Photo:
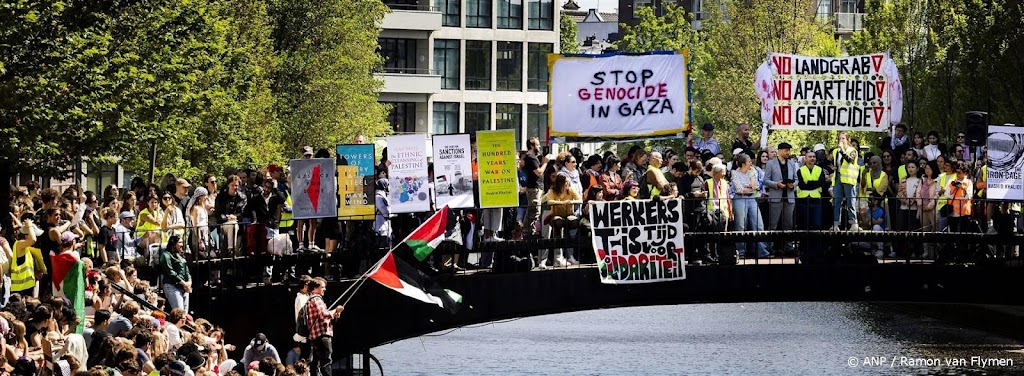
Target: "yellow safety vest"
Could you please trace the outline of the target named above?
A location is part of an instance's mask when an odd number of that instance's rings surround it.
[[[35,287],[35,270],[32,251],[33,247],[26,247],[24,250],[24,262],[19,265],[17,261],[18,257],[14,257],[11,263],[11,291],[23,291],[31,289]],[[15,248],[18,248],[18,244],[20,240],[15,243]]]
[[[950,174],[945,173],[941,173],[938,178],[939,187],[945,190],[948,186],[950,181],[950,177],[955,176]],[[936,207],[936,210],[940,210],[946,205],[948,201],[943,194],[938,200]]]
[[[160,231],[162,226],[148,222],[139,221],[136,230],[137,236],[141,237],[146,236],[149,232],[154,231]],[[151,217],[155,215],[147,208],[140,212],[140,216],[145,213],[148,213]]]
[[[663,188],[661,187],[657,187],[651,184],[647,183],[649,193],[650,192],[650,197],[659,196],[660,194],[660,188]],[[649,165],[647,171],[649,172],[652,170],[658,170],[654,167]],[[644,178],[645,184],[646,182],[646,172]]]
[[[289,212],[283,212],[282,210],[281,219],[279,226],[281,228],[289,228],[293,226],[293,213]],[[290,193],[287,193],[285,204],[287,206],[292,206],[292,199]]]
[[[898,169],[897,173],[899,182],[901,183],[906,180],[907,176],[908,176],[905,165],[901,165]]]
[[[887,179],[887,174],[882,170],[878,178],[873,180],[872,181],[870,171],[866,176],[865,174],[866,188],[871,190],[875,190],[879,195],[884,195],[885,192],[877,192],[877,188],[883,180],[883,179]]]
[[[860,166],[855,162],[849,163],[843,160],[839,154],[840,149],[838,147],[833,153],[833,158],[836,162],[841,184],[857,185]],[[846,153],[856,160],[856,150]]]
[[[805,182],[819,181],[823,169],[818,166],[814,166],[809,170],[806,165],[800,167],[799,171],[801,176]],[[796,198],[805,198],[809,197],[814,198],[821,198],[821,188],[820,185],[817,189],[807,190],[798,189],[796,193]]]

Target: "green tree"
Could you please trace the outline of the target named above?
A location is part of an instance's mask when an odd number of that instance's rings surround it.
[[[338,143],[350,142],[357,132],[372,137],[384,135],[391,131],[386,120],[388,107],[376,101],[384,83],[369,74],[381,65],[381,58],[376,51],[380,23],[388,9],[378,0],[270,0],[270,12],[274,26],[272,38],[280,58],[279,69],[275,72],[272,87],[276,100],[277,118],[283,131],[282,142],[286,156],[297,157],[303,144],[329,148]]]
[[[577,42],[578,32],[578,26],[572,18],[564,13],[560,13],[560,52],[566,54],[579,53],[579,43]]]
[[[618,49],[626,52],[669,51],[676,51],[684,49],[691,49],[696,46],[698,40],[697,33],[691,26],[692,15],[688,14],[685,9],[675,3],[667,3],[665,7],[665,14],[661,16],[655,16],[652,7],[639,7],[636,11],[637,26],[632,26],[625,24],[620,25],[622,38],[617,45]]]

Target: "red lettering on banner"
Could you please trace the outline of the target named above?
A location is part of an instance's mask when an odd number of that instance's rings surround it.
[[[658,86],[658,97],[662,98],[667,97],[667,84],[665,83],[659,83]]]
[[[775,96],[777,100],[792,100],[791,94],[792,88],[792,81],[788,80],[782,80],[777,82],[775,90],[776,91]]]
[[[775,64],[779,74],[784,75],[791,74],[791,62],[792,58],[787,56],[772,56],[772,60],[774,64]]]
[[[773,123],[777,125],[791,125],[792,119],[792,114],[790,106],[778,106],[773,113]]]
[[[881,65],[883,59],[883,55],[872,55],[871,57],[873,66],[876,73],[880,71]]]
[[[880,125],[885,108],[883,107],[873,107],[873,112],[875,119],[876,126]]]
[[[655,95],[656,89],[654,86],[648,86],[644,87],[644,96],[647,97],[651,97]]]
[[[875,87],[877,95],[877,97],[875,97],[880,99],[883,98],[883,95],[886,84],[885,82],[875,82]]]

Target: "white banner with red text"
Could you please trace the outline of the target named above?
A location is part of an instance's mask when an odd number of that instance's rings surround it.
[[[553,54],[549,56],[550,83],[549,96],[550,136],[611,138],[642,137],[677,134],[685,130],[689,113],[688,74],[684,55],[676,52],[655,52],[641,55],[612,54],[587,56],[575,55],[566,56]]]
[[[755,91],[760,100],[762,121],[770,126],[772,130],[826,130],[887,131],[902,120],[903,92],[898,70],[893,60],[883,53],[846,57],[815,57],[772,53],[755,73]]]

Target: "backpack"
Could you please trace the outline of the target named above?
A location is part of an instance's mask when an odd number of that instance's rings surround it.
[[[312,296],[309,301],[307,301],[299,311],[297,320],[296,321],[296,334],[304,338],[308,338],[310,334],[309,320],[308,313],[308,309],[310,302],[313,298]]]

